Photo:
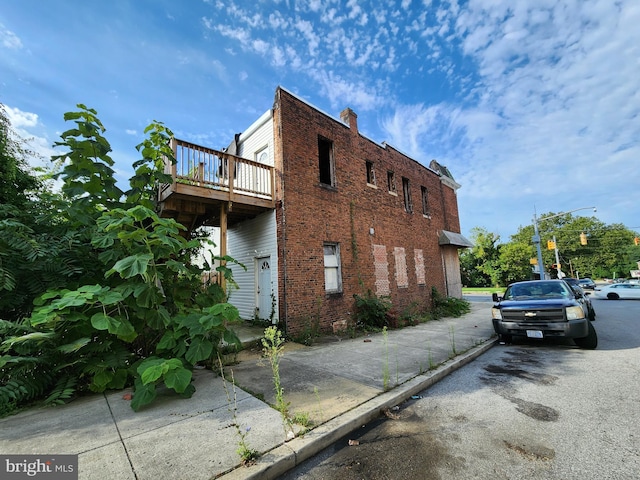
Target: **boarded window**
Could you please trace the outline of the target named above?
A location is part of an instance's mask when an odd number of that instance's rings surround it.
[[[325,243],[323,247],[324,251],[325,289],[327,293],[338,293],[342,291],[339,244],[335,243]]]
[[[378,296],[385,295],[390,295],[390,287],[389,272],[386,248],[384,245],[373,245],[375,279],[376,293]]]
[[[405,249],[401,247],[395,247],[393,252],[395,260],[395,265],[396,283],[399,288],[405,288],[409,286],[406,258]]]
[[[421,249],[414,249],[414,257],[416,274],[417,284],[420,285],[425,285],[426,283],[425,270],[423,250]]]
[[[333,142],[322,137],[318,137],[319,174],[319,180],[321,184],[334,186],[334,173],[333,150]]]

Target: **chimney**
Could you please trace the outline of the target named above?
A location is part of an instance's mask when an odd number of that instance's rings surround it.
[[[357,119],[357,115],[354,111],[349,108],[345,108],[340,114],[341,120],[351,128],[352,134],[356,135],[358,134]]]

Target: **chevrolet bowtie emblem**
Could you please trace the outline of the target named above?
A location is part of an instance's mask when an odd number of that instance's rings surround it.
[[[526,317],[533,317],[537,315],[535,312],[527,312],[523,315]]]

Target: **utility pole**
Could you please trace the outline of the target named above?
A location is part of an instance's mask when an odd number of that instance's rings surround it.
[[[568,211],[557,214],[552,215],[538,219],[535,208],[534,206],[534,215],[533,219],[534,229],[534,236],[531,238],[536,247],[537,251],[538,263],[540,275],[540,279],[543,280],[545,279],[545,275],[541,249],[540,242],[541,242],[540,237],[538,225],[538,220],[544,220],[557,217],[563,215],[569,214],[577,211],[587,209],[591,209],[595,212],[597,211],[596,207],[583,207]],[[558,258],[557,246],[556,249],[556,262],[559,263]]]

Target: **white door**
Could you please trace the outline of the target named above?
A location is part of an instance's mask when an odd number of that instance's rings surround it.
[[[257,316],[265,320],[270,318],[272,309],[271,286],[270,256],[257,259],[257,310]]]

